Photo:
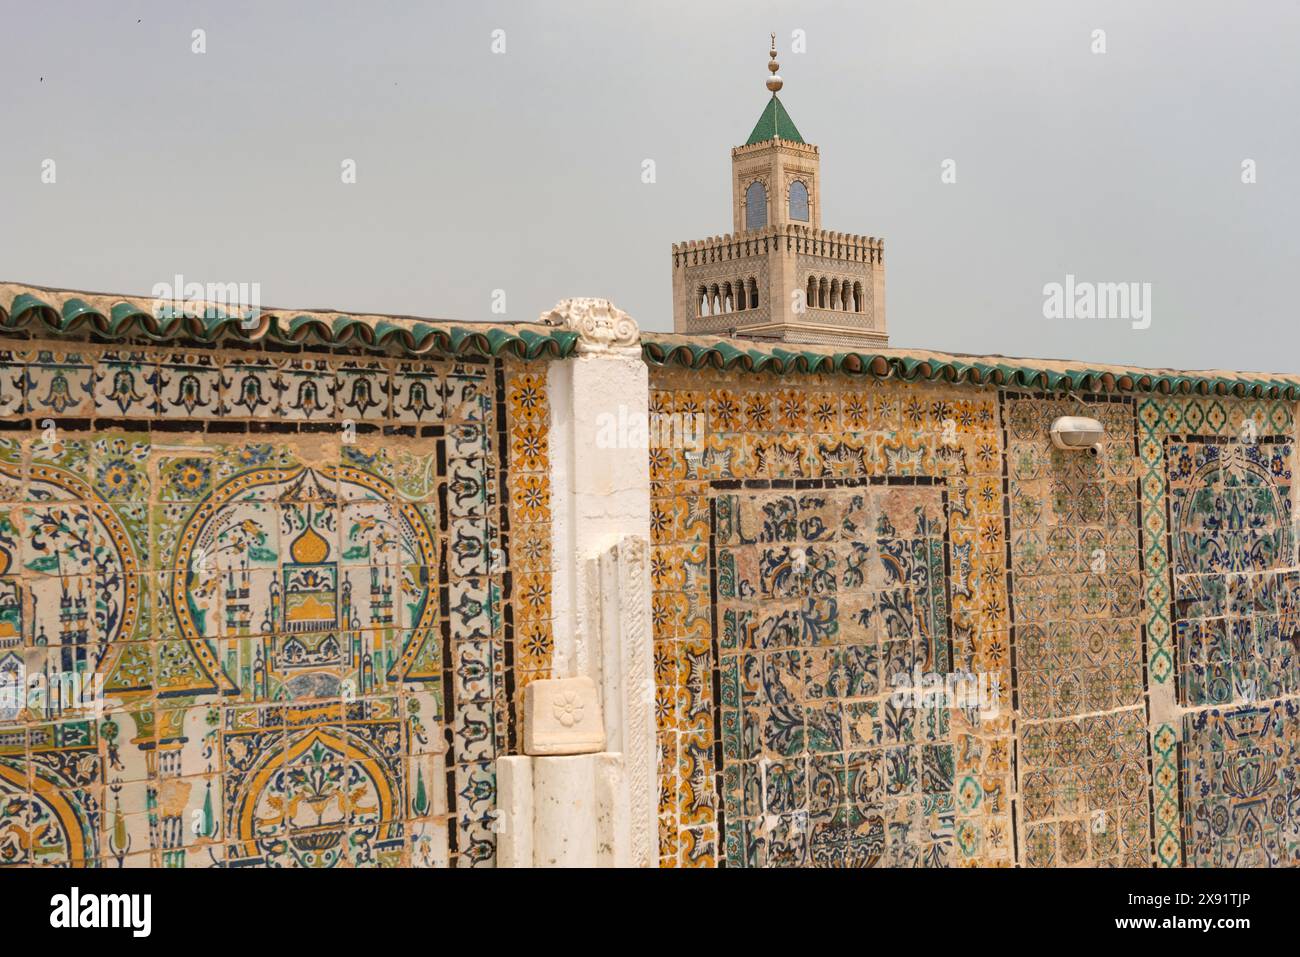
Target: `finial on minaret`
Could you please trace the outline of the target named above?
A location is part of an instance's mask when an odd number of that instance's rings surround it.
[[[783,81],[778,73],[779,65],[776,59],[776,54],[775,33],[771,33],[771,39],[770,60],[768,67],[771,75],[766,82],[767,89],[774,94],[781,89],[783,85]]]

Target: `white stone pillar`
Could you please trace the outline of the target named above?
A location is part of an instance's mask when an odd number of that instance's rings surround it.
[[[563,326],[578,333],[577,357],[550,363],[548,371],[551,476],[554,640],[551,681],[564,686],[563,695],[582,697],[588,685],[565,679],[589,679],[604,721],[605,741],[600,753],[576,754],[582,746],[550,745],[530,752],[531,773],[508,772],[500,800],[510,828],[506,807],[531,806],[531,858],[536,866],[653,866],[657,865],[656,759],[649,567],[650,505],[648,446],[649,385],[635,321],[604,299],[567,299],[541,318],[544,323]],[[528,731],[527,724],[553,722],[550,706],[536,709],[525,700],[525,740],[564,739]],[[523,865],[520,841],[509,842],[498,863]],[[522,787],[526,776],[532,793],[526,803],[505,791],[505,786]],[[555,701],[554,695],[537,694],[537,701]]]
[[[496,863],[498,867],[532,867],[534,859],[533,823],[534,819],[532,766],[531,759],[526,756],[504,756],[497,759],[498,827]]]
[[[499,820],[497,863],[499,867],[621,867],[631,865],[625,779],[622,755],[602,752],[590,754],[555,756],[511,756],[498,760]]]

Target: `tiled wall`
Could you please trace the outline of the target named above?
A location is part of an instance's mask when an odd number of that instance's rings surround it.
[[[1145,687],[1141,641],[1142,580],[1132,399],[1087,402],[1004,397],[1009,486],[1014,640],[1016,660],[1018,787],[1024,863],[1030,866],[1149,866],[1151,847]],[[1048,433],[1054,419],[1066,415],[1092,417],[1102,422],[1108,436],[1098,456],[1054,449]]]
[[[1169,721],[1153,729],[1153,749],[1160,756],[1153,779],[1157,861],[1164,866],[1294,866],[1300,862],[1300,828],[1296,701],[1300,622],[1292,478],[1296,467],[1293,407],[1283,402],[1233,401],[1196,398],[1171,401],[1143,400],[1138,407],[1144,526],[1150,531],[1146,553],[1150,576],[1147,587],[1149,673],[1153,688],[1172,689],[1186,709],[1178,729]]]
[[[651,414],[703,417],[703,446],[651,449],[654,614],[661,780],[661,864],[754,866],[1006,864],[1013,861],[1011,677],[1001,439],[996,393],[807,376],[796,382],[768,376],[653,371]],[[985,676],[987,709],[899,708],[891,676],[955,671]]]
[[[47,692],[0,699],[0,864],[99,866],[474,866],[494,861],[495,757],[515,748],[514,686],[549,667],[549,557],[547,553],[545,402],[527,373],[501,363],[408,362],[355,356],[211,351],[196,353],[33,346],[0,354],[0,670],[13,683],[40,677]]]
[[[1300,581],[1293,524],[1294,418],[1288,403],[1204,397],[1026,395],[959,385],[651,368],[651,413],[674,425],[651,450],[652,584],[662,866],[1287,865],[1299,862]],[[518,751],[521,687],[550,673],[553,636],[550,436],[544,363],[405,360],[330,353],[134,348],[30,342],[0,354],[0,685],[39,677],[46,694],[0,700],[0,866],[259,866],[490,865],[495,860],[496,757]],[[1050,421],[1068,413],[1101,418],[1108,432],[1099,458],[1051,449]],[[957,700],[899,695],[899,678],[968,676]]]
[[[663,866],[762,866],[978,865],[1064,866],[1294,865],[1300,862],[1296,702],[1300,673],[1300,584],[1293,529],[1294,422],[1290,404],[1222,398],[1046,396],[837,376],[792,376],[654,368],[651,414],[700,417],[703,444],[670,441],[650,450],[660,790],[660,852]],[[913,671],[980,675],[1000,690],[1000,712],[895,697],[894,675]],[[1108,432],[1099,456],[1053,450],[1047,431],[1060,414],[1101,419]]]
[[[505,415],[509,425],[508,526],[506,536],[513,600],[507,603],[507,631],[511,634],[514,716],[518,722],[522,706],[522,690],[529,681],[550,677],[551,658],[554,645],[551,593],[552,546],[549,441],[550,415],[545,368],[539,364],[508,366]]]

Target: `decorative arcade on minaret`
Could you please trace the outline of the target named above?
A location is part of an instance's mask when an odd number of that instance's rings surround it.
[[[733,336],[792,342],[881,348],[886,346],[884,240],[822,229],[818,147],[805,142],[777,94],[782,88],[773,33],[766,87],[772,94],[747,141],[732,150],[733,234],[673,245],[674,329],[679,333]]]

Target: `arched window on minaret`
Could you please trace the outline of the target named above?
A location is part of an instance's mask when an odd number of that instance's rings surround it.
[[[759,300],[759,294],[757,284],[755,278],[751,277],[749,280],[749,308],[756,308],[760,305]]]
[[[720,315],[722,311],[719,286],[715,284],[711,286],[710,295],[710,300],[711,304],[710,315]]]
[[[697,305],[697,315],[702,317],[708,315],[708,292],[705,286],[701,285],[698,290],[696,295]]]
[[[855,282],[853,287],[854,311],[859,313],[863,311],[862,288],[861,282]]]
[[[827,308],[827,300],[829,288],[828,280],[825,277],[821,277],[819,283],[817,308]]]
[[[807,282],[806,299],[805,305],[809,308],[817,308],[817,278],[810,275]]]
[[[747,294],[746,285],[744,279],[739,279],[736,285],[736,307],[737,311],[743,311],[748,308],[747,301]]]
[[[767,224],[767,194],[764,185],[758,181],[753,181],[746,190],[746,229],[749,230],[765,228]]]
[[[792,221],[807,222],[809,218],[809,196],[807,186],[801,181],[796,180],[791,184],[789,192],[789,217]]]

